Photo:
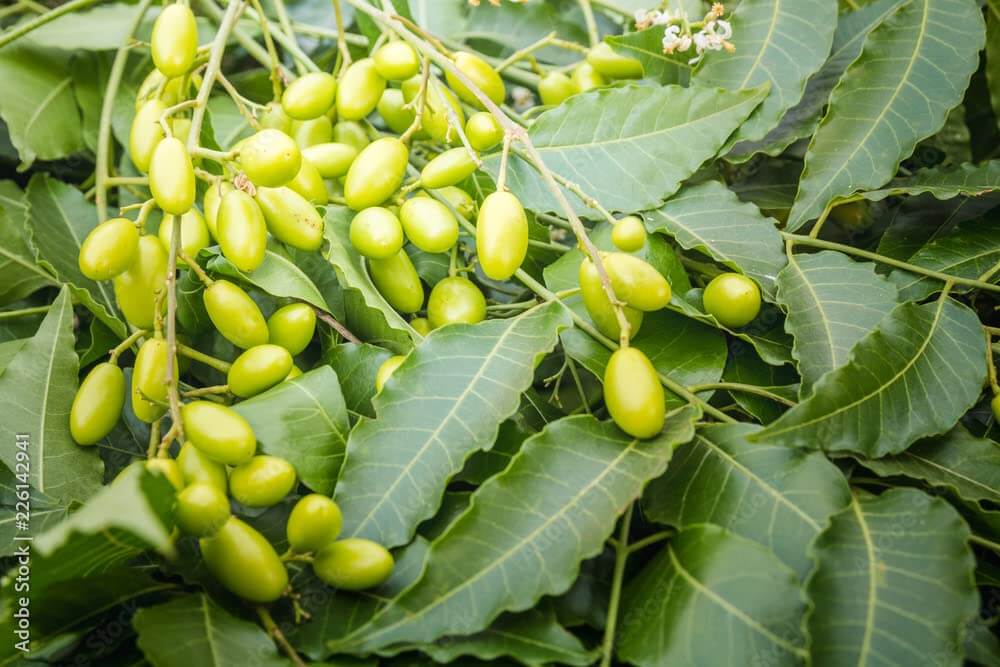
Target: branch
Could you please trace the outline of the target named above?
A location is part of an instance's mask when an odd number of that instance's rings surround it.
[[[191,126],[188,138],[187,147],[189,154],[199,143],[201,128],[207,108],[208,99],[220,69],[227,39],[234,27],[244,4],[241,0],[230,0],[211,46],[210,55],[201,86],[195,101],[196,106],[192,115]]]

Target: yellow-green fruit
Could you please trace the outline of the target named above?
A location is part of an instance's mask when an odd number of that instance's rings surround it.
[[[291,180],[297,174],[301,164],[301,155],[298,147],[293,139],[281,131],[272,129],[264,129],[245,140],[240,149],[239,156],[240,165],[246,175],[256,186],[269,187],[279,187]]]
[[[449,108],[455,116],[456,121],[460,124],[464,123],[465,116],[461,103],[456,95],[435,77],[431,76],[428,83],[426,101],[421,118],[421,132],[417,135],[422,137],[426,136],[436,141],[443,141],[447,139],[453,143],[459,143],[460,139],[457,133],[449,126]],[[414,102],[419,92],[422,82],[422,77],[416,76],[403,82],[401,87],[406,102]]]
[[[453,247],[458,238],[458,222],[447,206],[430,197],[414,197],[405,201],[401,207],[399,216],[403,230],[411,243],[421,250],[431,253],[443,253]]]
[[[429,335],[432,330],[429,320],[423,317],[418,317],[410,321],[410,326],[421,335],[425,336]]]
[[[184,482],[178,464],[174,459],[166,458],[155,458],[145,462],[145,468],[149,471],[163,475],[170,483],[177,492],[184,488]]]
[[[371,143],[361,151],[348,170],[344,186],[344,194],[347,205],[357,211],[382,204],[402,185],[409,156],[408,147],[396,138],[386,137]]]
[[[586,61],[599,73],[611,79],[634,79],[643,77],[643,66],[639,60],[616,53],[608,43],[602,42],[591,49],[586,57]]]
[[[1000,395],[997,395],[992,398],[991,403],[991,409],[995,420],[1000,421]]]
[[[475,213],[476,206],[475,202],[469,194],[460,188],[453,186],[443,188],[435,190],[432,193],[442,195],[457,213],[467,219],[471,219]],[[422,191],[418,195],[422,194],[430,196]]]
[[[275,456],[259,455],[232,469],[229,480],[230,493],[235,500],[248,507],[266,507],[278,503],[294,488],[296,481],[296,473],[294,467],[286,460]]]
[[[288,188],[296,192],[309,202],[315,205],[325,205],[328,200],[328,195],[323,178],[316,167],[303,156],[299,171],[294,179],[287,184]]]
[[[409,78],[417,74],[420,68],[420,60],[414,49],[404,41],[391,41],[378,49],[373,56],[374,66],[377,73],[384,79],[392,81],[401,81]]]
[[[190,441],[195,446],[210,460],[222,464],[235,466],[249,461],[253,456],[256,449],[256,438],[248,422],[238,413],[226,406],[209,401],[199,400],[183,404],[181,415],[185,433]]]
[[[227,381],[230,391],[238,397],[246,398],[260,393],[281,382],[289,373],[293,364],[292,356],[285,348],[274,344],[263,344],[246,350],[233,362],[227,376]]]
[[[373,587],[385,582],[391,574],[394,564],[392,556],[384,547],[372,541],[360,538],[349,538],[333,542],[317,553],[312,565],[315,574],[328,585],[344,590],[361,590]]]
[[[425,165],[421,173],[421,186],[431,189],[436,189],[455,185],[471,175],[477,168],[476,162],[465,147],[458,147],[446,151],[437,156]]]
[[[342,515],[338,506],[330,497],[319,494],[309,494],[299,499],[291,511],[286,524],[286,530],[289,546],[295,551],[303,553],[317,551],[336,540],[340,533],[342,525]]]
[[[581,289],[581,296],[585,307],[591,319],[602,334],[614,340],[619,340],[621,331],[615,310],[605,292],[598,271],[589,258],[585,258],[581,264],[578,276]],[[630,326],[630,337],[634,337],[638,332],[643,322],[643,312],[625,305],[623,309],[625,317]]]
[[[378,112],[390,130],[398,134],[404,133],[415,120],[416,114],[414,109],[406,107],[402,91],[398,89],[386,88],[377,106]]]
[[[872,224],[872,218],[870,214],[868,202],[864,201],[855,201],[841,204],[832,208],[830,212],[830,217],[845,229],[851,231],[857,231],[865,229]]]
[[[228,259],[242,272],[252,272],[262,264],[266,256],[267,228],[260,208],[252,197],[245,192],[233,189],[226,194],[218,208],[217,233],[218,242],[223,255]]]
[[[604,377],[604,394],[608,411],[617,426],[630,435],[639,438],[651,438],[662,430],[665,418],[665,401],[664,392],[655,369],[644,353],[633,347],[616,349],[608,362]]]
[[[539,83],[538,89],[542,104],[552,106],[558,105],[571,96],[581,91],[574,80],[562,72],[551,72],[543,77]]]
[[[344,120],[361,120],[374,111],[381,97],[386,85],[386,80],[379,75],[376,69],[374,61],[369,57],[353,62],[342,74],[336,97],[337,115]]]
[[[616,296],[632,307],[645,312],[652,312],[665,307],[669,302],[672,295],[669,283],[656,269],[640,258],[625,253],[615,252],[602,255],[602,260],[609,277]]]
[[[385,259],[372,259],[368,260],[369,273],[376,287],[389,304],[395,309],[404,313],[412,313],[420,310],[423,303],[424,292],[419,277],[413,264],[405,250],[401,250],[392,257]]]
[[[155,317],[156,292],[164,288],[168,265],[167,254],[158,238],[152,235],[146,235],[139,238],[136,257],[127,270],[115,277],[113,281],[114,291],[118,306],[129,323],[140,329],[152,329]]]
[[[150,44],[151,55],[155,66],[165,77],[178,77],[189,71],[196,57],[198,43],[197,26],[194,14],[187,5],[177,2],[164,8],[154,23]]]
[[[238,286],[226,280],[217,280],[203,292],[203,299],[206,310],[212,323],[224,337],[238,347],[246,349],[269,342],[266,322],[259,308],[246,292]]]
[[[197,447],[189,442],[184,442],[176,459],[186,485],[201,483],[212,485],[224,494],[228,488],[228,477],[225,465],[214,461],[209,458]]]
[[[287,134],[291,134],[292,120],[285,112],[280,102],[272,101],[266,105],[259,118],[259,122],[262,128],[279,130]]]
[[[350,144],[328,142],[309,146],[302,150],[303,159],[312,164],[317,170],[322,178],[329,179],[338,178],[345,175],[360,151]]]
[[[137,112],[145,102],[157,96],[168,108],[188,99],[190,93],[195,92],[201,87],[202,77],[196,73],[192,73],[170,78],[166,77],[158,70],[153,68],[141,83],[136,96],[135,108]]]
[[[305,121],[293,121],[292,125],[291,134],[298,146],[302,149],[315,145],[332,142],[334,135],[334,127],[332,122],[326,115],[321,117]]]
[[[463,74],[495,104],[502,104],[506,94],[504,83],[500,76],[491,66],[478,56],[468,52],[460,52],[455,54],[454,61],[458,70]],[[475,94],[448,69],[445,73],[448,84],[458,95],[464,101],[479,108],[483,108],[483,104]]]
[[[140,172],[145,173],[149,171],[151,159],[156,147],[165,136],[162,126],[159,121],[167,107],[160,99],[152,99],[143,103],[137,112],[132,122],[129,135],[129,156],[133,163]]]
[[[383,362],[377,370],[375,381],[375,388],[376,392],[380,392],[389,378],[402,363],[407,358],[403,355],[394,355]]]
[[[210,245],[211,241],[209,230],[202,214],[197,209],[193,208],[180,217],[180,223],[181,251],[190,258],[195,258],[200,250]],[[158,238],[168,253],[172,241],[173,229],[177,217],[172,215],[165,215],[161,222],[158,232]],[[183,261],[178,260],[178,266],[187,266]]]
[[[88,233],[80,247],[78,262],[81,273],[92,280],[109,280],[119,275],[128,269],[135,260],[138,252],[139,232],[134,223],[126,218],[113,218],[100,224]]]
[[[486,315],[486,304],[485,297],[477,286],[466,278],[459,276],[445,278],[438,282],[432,290],[428,302],[427,312],[429,323],[433,330],[449,324],[458,323],[474,324],[484,320]]]
[[[169,121],[172,134],[179,139],[182,143],[186,143],[190,133],[191,125],[191,119],[184,117],[174,117]]]
[[[486,151],[499,144],[503,137],[503,130],[494,117],[488,112],[477,112],[468,119],[465,128],[466,135],[472,148],[479,151]]]
[[[175,137],[168,137],[160,141],[155,148],[150,162],[149,175],[149,186],[157,205],[167,214],[182,215],[190,210],[194,203],[196,191],[194,171],[190,157],[183,143]]]
[[[404,240],[402,227],[398,218],[388,209],[377,206],[372,206],[357,213],[351,221],[349,234],[352,245],[358,252],[366,257],[374,259],[385,259],[393,256],[402,248]]]
[[[356,121],[342,121],[334,125],[332,131],[332,141],[338,143],[344,143],[352,146],[359,152],[371,143],[366,131],[363,125]]]
[[[527,254],[529,234],[526,214],[517,197],[510,193],[498,191],[488,195],[481,206],[477,220],[476,245],[481,268],[486,275],[495,280],[505,280],[511,277],[520,266]]]
[[[292,369],[286,377],[285,380],[288,381],[298,377],[303,374],[302,370],[297,366],[293,365]]]
[[[326,113],[334,103],[337,86],[337,81],[331,74],[324,72],[310,72],[293,81],[283,93],[281,101],[282,108],[286,115],[295,120],[307,120],[320,117]]]
[[[179,529],[186,534],[202,537],[214,535],[226,524],[231,515],[229,502],[225,494],[213,485],[197,482],[184,488],[177,495],[174,515],[174,519]]]
[[[78,445],[93,445],[109,434],[120,418],[125,396],[125,384],[123,372],[115,363],[104,362],[94,366],[81,383],[73,401],[70,414],[70,434]]]
[[[214,536],[198,540],[202,555],[208,569],[225,588],[238,596],[253,602],[265,603],[277,600],[284,592],[288,585],[288,572],[273,547],[258,531],[235,517],[231,517]]]
[[[203,207],[205,220],[212,238],[217,239],[218,235],[217,223],[218,213],[222,198],[229,192],[233,190],[234,186],[228,181],[221,180],[209,185],[205,192],[203,199]]]
[[[149,338],[141,345],[136,357],[132,376],[131,401],[133,411],[140,420],[150,423],[158,419],[166,412],[168,398],[166,381],[167,373],[168,346],[163,338]],[[178,375],[175,357],[174,378]]]
[[[723,273],[712,280],[705,288],[703,295],[704,309],[726,327],[737,328],[747,325],[758,315],[761,305],[760,289],[753,280],[741,274],[735,273]]]
[[[618,249],[627,252],[634,252],[640,250],[645,244],[647,233],[644,225],[641,219],[636,216],[626,216],[617,221],[612,230],[612,242]]]
[[[293,247],[307,251],[319,250],[323,242],[323,234],[324,222],[314,206],[300,194],[286,187],[279,188],[257,188],[256,201],[262,211],[269,231],[277,239]]]
[[[608,85],[608,80],[599,72],[593,68],[594,67],[584,60],[576,66],[572,73],[572,81],[578,91],[583,92]]]
[[[283,347],[292,355],[298,355],[307,347],[313,336],[316,324],[316,314],[312,307],[303,303],[295,303],[284,306],[275,311],[267,321],[270,343]]]

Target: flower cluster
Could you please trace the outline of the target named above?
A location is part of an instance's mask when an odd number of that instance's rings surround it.
[[[670,54],[689,51],[693,45],[697,55],[689,60],[689,64],[694,64],[701,60],[706,52],[724,49],[732,54],[736,47],[729,41],[733,33],[731,24],[722,18],[725,11],[723,3],[714,3],[711,9],[700,23],[690,23],[685,12],[680,9],[672,11],[668,9],[640,11],[635,14],[636,28],[640,30],[657,25],[665,26],[662,44],[664,53]]]

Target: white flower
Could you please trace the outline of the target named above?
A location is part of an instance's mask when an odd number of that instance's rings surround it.
[[[677,24],[666,27],[662,43],[664,53],[673,53],[677,51],[685,51],[689,49],[691,45],[691,38],[688,34],[680,35],[681,28]]]
[[[653,11],[654,16],[652,20],[653,25],[666,25],[675,18],[668,9],[661,11]]]
[[[730,22],[720,19],[710,23],[713,27],[715,35],[722,40],[727,40],[732,37],[733,32]]]

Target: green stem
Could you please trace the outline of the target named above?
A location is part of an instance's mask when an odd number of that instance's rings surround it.
[[[634,505],[630,504],[622,520],[618,538],[615,545],[616,557],[606,621],[606,626],[602,646],[601,667],[609,667],[612,663],[615,637],[617,625],[618,611],[626,564],[629,553],[628,540],[632,514]]]
[[[969,542],[991,550],[1000,555],[1000,544],[985,538],[970,533],[969,538]]]
[[[675,531],[671,530],[666,530],[654,534],[633,543],[629,547],[629,552],[634,553],[651,545],[666,540],[675,534]]]
[[[0,311],[0,320],[13,319],[37,314],[46,313],[51,307],[47,305],[45,306],[32,307],[14,310],[4,311]]]
[[[118,345],[116,347],[109,351],[109,361],[116,364],[118,359],[123,352],[131,347],[142,337],[149,335],[150,331],[141,329],[131,334]]]
[[[101,0],[71,0],[71,1],[41,15],[31,20],[21,24],[0,35],[0,48],[64,15],[87,7],[96,3]],[[146,8],[142,6],[139,10],[140,19]]]
[[[192,152],[199,144],[201,128],[207,108],[209,96],[214,85],[216,77],[221,67],[221,62],[229,35],[235,26],[243,4],[240,0],[230,0],[225,12],[220,22],[219,27],[211,46],[209,58],[203,77],[203,81],[196,97],[187,144],[188,151]]]
[[[279,72],[291,78],[291,73],[276,60],[271,58],[268,52],[253,39],[239,28],[235,26],[231,33],[251,57],[263,66],[269,68],[278,67]],[[217,6],[213,0],[198,0],[199,8],[217,24],[221,23],[223,16],[223,11]]]
[[[293,30],[298,33],[314,37],[318,37],[335,40],[339,39],[337,30],[293,21],[292,26]],[[343,33],[345,43],[356,46],[365,47],[368,45],[368,40],[363,36],[348,32]]]
[[[224,361],[203,353],[187,346],[179,342],[176,344],[178,353],[188,358],[202,363],[210,367],[223,373],[227,373],[231,367],[231,364]]]
[[[757,395],[793,408],[796,404],[795,402],[773,393],[761,387],[741,383],[729,382],[716,382],[714,383],[705,383],[689,386],[688,389],[694,393],[717,390],[736,391]]]
[[[257,606],[257,613],[266,631],[271,635],[291,661],[295,667],[307,667],[306,663],[301,658],[277,625],[267,608],[263,606]]]
[[[283,0],[272,0],[272,4],[278,16],[278,21],[284,35],[298,47],[287,11]],[[297,58],[293,58],[300,76],[306,72],[306,68],[303,61]]]
[[[596,46],[600,41],[599,33],[590,0],[578,0],[578,3],[583,13],[589,41],[591,47]]]
[[[298,45],[295,40],[290,38],[280,30],[276,30],[273,22],[268,21],[271,31],[271,37],[295,58],[302,61],[308,71],[321,71],[321,69]],[[256,21],[260,21],[260,16],[254,8],[248,8],[246,11],[248,17]]]

